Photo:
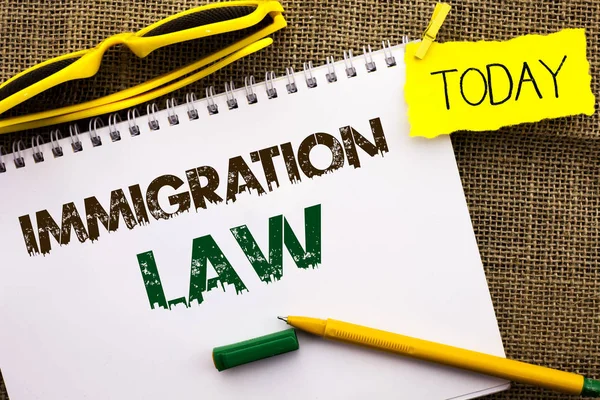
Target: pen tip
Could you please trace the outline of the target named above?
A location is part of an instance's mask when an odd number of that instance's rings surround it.
[[[280,316],[276,317],[280,320],[281,320],[287,323],[287,318],[285,317]]]

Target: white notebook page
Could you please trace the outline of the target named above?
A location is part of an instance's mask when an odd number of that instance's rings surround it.
[[[275,316],[301,315],[342,320],[501,356],[505,356],[449,137],[431,139],[409,138],[403,90],[404,80],[403,47],[391,48],[398,65],[387,68],[382,50],[372,53],[378,70],[367,74],[362,56],[353,58],[358,76],[347,79],[343,63],[336,63],[337,82],[327,83],[325,66],[312,69],[319,86],[308,89],[302,73],[295,74],[298,93],[287,94],[285,77],[274,80],[277,98],[268,99],[263,82],[254,87],[259,103],[248,105],[243,89],[234,91],[240,107],[229,111],[224,94],[214,97],[220,113],[209,116],[205,100],[195,102],[200,118],[189,121],[185,104],[176,108],[180,123],[169,127],[166,110],[156,113],[161,129],[150,132],[147,117],[136,118],[142,134],[131,138],[125,122],[117,125],[123,139],[111,143],[107,128],[97,129],[103,145],[94,148],[87,133],[81,135],[83,151],[74,154],[67,139],[61,141],[65,156],[53,158],[49,144],[43,145],[45,162],[33,163],[31,150],[24,151],[25,167],[16,169],[11,156],[3,156],[8,170],[0,175],[1,198],[0,211],[0,365],[11,400],[39,398],[50,399],[325,399],[436,399],[471,398],[508,388],[505,381],[389,354],[323,340],[299,333],[300,350],[221,372],[213,366],[211,349],[288,328]],[[62,247],[51,234],[45,242],[52,250],[42,255],[36,212],[46,210],[60,228],[64,204],[73,203],[65,215],[74,221],[73,206],[81,218],[83,239],[93,233],[85,214],[93,196],[108,214],[112,195],[118,200],[120,188],[125,199],[120,210],[132,209],[133,220],[118,214],[119,228],[109,233],[100,220],[97,224],[97,239],[80,241],[75,230],[65,228]],[[282,248],[282,276],[258,274],[230,228],[246,226],[247,230],[235,230],[240,238],[249,232],[269,262],[269,239],[293,241],[288,230],[277,236],[285,221],[303,251],[313,246],[294,260],[285,243]],[[223,200],[197,208],[185,171],[211,166],[220,180],[212,193]],[[165,299],[152,285],[152,309],[137,254],[153,253]],[[376,133],[383,135],[373,156],[355,143],[355,158],[350,157],[339,129],[348,125],[372,144]],[[208,259],[205,278],[197,261],[193,291],[191,285],[193,245],[201,254],[215,254],[215,242],[228,263],[219,262],[220,274]],[[252,172],[254,189],[240,192],[238,185],[247,184],[237,172],[238,186],[227,182],[232,158]],[[278,181],[267,182],[263,161],[254,161],[250,153],[273,146],[280,155],[261,157],[271,161]],[[146,198],[150,182],[164,175],[176,187],[162,186],[153,205]],[[148,223],[141,224],[129,186],[139,185]],[[31,221],[34,239],[29,248],[41,253],[29,255],[20,221],[24,215]],[[188,199],[189,209],[165,219],[155,219],[153,213],[175,213]],[[317,143],[306,158],[299,155],[302,142],[310,150],[311,135]],[[291,179],[284,160],[292,170],[296,166],[300,180]],[[286,142],[297,161],[283,158]],[[380,122],[381,128],[372,130],[371,120]],[[159,305],[174,300],[170,310]],[[198,182],[205,187],[209,180],[203,176]],[[327,174],[317,172],[335,164]]]

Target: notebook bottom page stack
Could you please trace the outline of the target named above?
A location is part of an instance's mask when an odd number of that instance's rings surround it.
[[[301,72],[295,75],[298,92],[288,94],[286,78],[274,80],[272,88],[261,83],[253,88],[259,101],[249,105],[244,90],[234,91],[239,107],[229,110],[224,94],[214,97],[219,113],[209,115],[205,99],[194,103],[200,118],[188,119],[189,103],[175,108],[180,123],[170,126],[167,111],[155,113],[161,129],[149,130],[147,115],[136,119],[141,135],[129,135],[130,120],[117,125],[122,140],[112,142],[107,128],[97,129],[103,145],[93,146],[88,133],[81,134],[82,151],[73,153],[70,139],[62,140],[63,157],[53,157],[50,144],[42,145],[45,161],[34,163],[30,150],[24,151],[25,167],[16,169],[11,156],[4,156],[7,172],[0,174],[1,199],[0,210],[0,367],[11,399],[269,399],[469,399],[508,388],[506,381],[297,333],[300,350],[220,372],[214,367],[211,349],[288,328],[276,316],[297,315],[337,319],[500,356],[505,355],[450,140],[447,136],[431,140],[409,137],[403,90],[404,81],[403,46],[391,48],[397,64],[387,67],[382,50],[372,53],[378,70],[368,73],[360,59],[355,59],[357,76],[348,78],[342,62],[334,64],[337,81],[327,82],[328,67],[313,68],[318,87],[308,88]]]

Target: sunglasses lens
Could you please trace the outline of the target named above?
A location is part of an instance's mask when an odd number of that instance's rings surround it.
[[[203,10],[178,17],[163,24],[158,26],[145,34],[144,37],[157,36],[176,32],[214,23],[221,22],[245,16],[250,14],[257,8],[253,6],[237,6],[233,7],[221,7]]]
[[[4,86],[0,90],[0,100],[7,98],[23,89],[32,85],[58,72],[79,59],[78,57],[71,58],[60,60],[48,64],[28,72]]]

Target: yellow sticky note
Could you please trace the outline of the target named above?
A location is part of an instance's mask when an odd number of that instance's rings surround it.
[[[593,115],[595,98],[591,90],[591,79],[586,52],[586,38],[584,29],[566,29],[549,35],[528,35],[502,42],[492,41],[433,43],[423,59],[416,58],[415,53],[421,43],[416,42],[407,44],[405,55],[406,72],[405,95],[408,106],[408,115],[410,126],[410,136],[421,136],[430,138],[460,130],[476,131],[493,130],[505,126],[579,114]]]

